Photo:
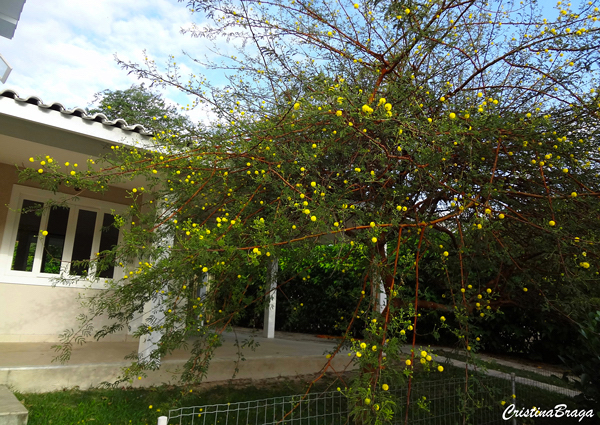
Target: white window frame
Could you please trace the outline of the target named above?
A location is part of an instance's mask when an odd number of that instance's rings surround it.
[[[62,193],[56,193],[36,188],[28,187],[14,184],[12,190],[8,213],[1,245],[0,246],[0,282],[17,284],[49,286],[55,285],[64,287],[87,288],[103,289],[109,280],[122,278],[124,274],[124,269],[116,264],[112,279],[102,278],[98,280],[68,274],[75,236],[78,214],[80,209],[97,212],[92,247],[92,253],[98,252],[102,227],[102,221],[105,213],[114,214],[123,213],[126,209],[126,205],[82,197],[67,203],[69,214],[61,270],[61,275],[67,278],[72,282],[76,279],[75,283],[65,284],[55,281],[60,275],[40,272],[44,243],[44,239],[40,236],[37,242],[32,271],[23,271],[11,270],[12,263],[23,201],[28,200],[46,204],[49,201],[61,201],[70,195]],[[49,210],[45,210],[41,216],[40,230],[46,229],[49,217]],[[122,232],[119,231],[118,243],[122,243]],[[93,276],[94,268],[92,264],[88,275]]]

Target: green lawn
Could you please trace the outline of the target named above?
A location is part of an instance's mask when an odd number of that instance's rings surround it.
[[[304,393],[306,380],[293,380],[281,379],[249,383],[218,385],[205,384],[192,387],[165,386],[147,389],[100,389],[84,391],[72,390],[40,394],[16,394],[30,411],[29,425],[48,425],[92,424],[113,425],[144,424],[155,425],[159,416],[168,416],[168,410],[186,406],[201,406],[223,404],[228,411],[235,408],[235,402],[249,401]],[[419,400],[425,409],[411,408],[409,415],[411,425],[447,424],[462,423],[463,414],[459,412],[466,408],[468,424],[494,423],[506,423],[500,418],[504,407],[501,402],[510,402],[512,393],[509,381],[477,375],[469,379],[470,397],[464,397],[464,370],[446,365],[444,372],[422,376],[413,382],[411,399],[414,407]],[[290,406],[289,400],[280,399],[275,406],[249,413],[241,412],[216,413],[216,408],[193,411],[194,419],[203,414],[201,422],[194,423],[225,425],[225,417],[260,424],[271,422],[263,417],[282,417],[283,410]],[[528,407],[537,406],[543,409],[551,408],[559,403],[566,403],[570,410],[579,407],[574,401],[564,396],[517,383],[517,402]],[[347,409],[344,398],[337,397],[334,405],[330,396],[326,401],[303,405],[304,413],[297,410],[293,417],[297,420],[311,410],[310,416],[314,416],[317,412],[329,414],[327,423],[343,424],[346,420],[343,414],[338,417],[333,414]],[[406,387],[393,390],[397,397],[399,423],[403,423],[406,401]],[[330,391],[340,385],[333,377],[328,376],[313,387],[312,392]],[[525,424],[558,424],[555,419],[518,422]],[[570,421],[563,418],[559,424],[585,424],[594,422],[587,419],[579,422],[574,418]],[[322,423],[322,417],[319,423],[313,419],[294,422],[303,424]],[[189,417],[180,422],[185,424],[192,423]],[[179,424],[179,420],[170,422]]]
[[[142,424],[155,425],[159,416],[168,416],[168,410],[184,406],[194,406],[269,398],[284,395],[303,394],[306,388],[305,381],[284,379],[253,383],[246,385],[213,385],[205,384],[197,386],[183,387],[164,386],[145,389],[114,389],[70,390],[37,394],[15,394],[30,411],[28,425],[60,425],[83,424],[114,425]],[[315,385],[311,391],[324,391],[333,380],[328,377]]]

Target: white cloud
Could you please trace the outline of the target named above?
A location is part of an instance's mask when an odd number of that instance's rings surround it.
[[[21,96],[35,95],[47,103],[58,102],[67,107],[86,107],[95,93],[105,89],[124,89],[139,82],[136,77],[119,68],[114,59],[116,53],[120,59],[140,63],[145,48],[149,57],[155,59],[157,64],[165,63],[170,54],[174,55],[185,77],[191,72],[200,73],[199,67],[182,54],[183,50],[191,54],[201,56],[207,51],[203,40],[180,34],[181,27],[189,27],[193,18],[183,3],[172,0],[78,0],[27,0],[13,40],[0,38],[0,52],[14,68],[8,80],[0,89],[13,89]],[[175,102],[192,103],[174,89],[166,90],[166,97]],[[208,114],[205,110],[197,109],[190,114],[192,118],[205,120]]]

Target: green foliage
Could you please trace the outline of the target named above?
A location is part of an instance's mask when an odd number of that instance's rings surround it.
[[[174,62],[162,73],[151,59],[144,64],[121,63],[125,69],[156,84],[181,88],[214,114],[214,123],[196,132],[193,145],[178,144],[167,132],[152,148],[114,147],[112,154],[83,170],[66,169],[54,162],[23,170],[22,178],[38,179],[44,187],[57,188],[59,184],[103,191],[116,182],[133,182],[130,212],[119,219],[124,242],[113,252],[126,274],[108,284],[112,291],[98,294],[91,302],[94,314],[107,314],[116,324],[99,332],[100,337],[131,322],[153,300],[165,314],[153,314],[136,331],[137,337],[161,330],[161,343],[152,355],[157,359],[194,337],[217,334],[263,300],[266,268],[293,248],[296,262],[286,261],[284,271],[301,278],[313,273],[302,264],[318,244],[331,244],[341,251],[354,245],[366,247],[364,268],[356,285],[369,295],[383,286],[392,303],[379,319],[390,329],[414,307],[411,337],[421,332],[418,315],[430,309],[438,321],[424,330],[434,336],[441,326],[462,348],[478,350],[491,321],[507,307],[532,311],[533,323],[548,312],[556,312],[576,322],[584,321],[600,299],[598,248],[600,113],[598,92],[599,12],[593,3],[558,5],[558,18],[542,16],[535,3],[430,1],[343,3],[317,0],[265,3],[212,0],[187,3],[212,24],[191,29],[195,37],[236,39],[237,55],[222,55],[223,63],[206,66],[226,69],[227,84],[211,83],[202,77],[181,81]],[[356,390],[361,396],[394,373],[379,361]],[[195,349],[189,364],[206,364],[213,351]],[[201,377],[205,369],[188,367],[187,379]],[[374,299],[363,316],[377,318]],[[198,301],[195,288],[206,287],[206,297]],[[362,325],[355,313],[347,326]],[[391,345],[402,340],[400,333],[389,337]]]
[[[577,389],[581,391],[581,395],[578,398],[584,406],[594,409],[599,416],[600,402],[600,376],[598,372],[598,366],[600,363],[600,310],[594,313],[590,313],[587,321],[580,324],[579,332],[578,345],[565,350],[561,358],[565,365],[570,368],[572,373],[580,379],[574,383]]]
[[[280,260],[281,270],[279,280],[285,283],[278,293],[276,323],[281,325],[281,330],[331,335],[341,335],[346,332],[350,319],[354,314],[357,307],[357,300],[362,300],[358,314],[364,314],[365,310],[371,310],[370,297],[364,298],[360,292],[365,289],[362,284],[367,260],[359,247],[337,247],[333,245],[316,246],[308,256],[301,257],[291,250]],[[363,326],[353,326],[352,333],[356,336],[362,333]]]
[[[85,110],[89,114],[103,113],[109,120],[125,120],[128,125],[140,124],[155,134],[166,134],[177,137],[188,134],[194,126],[187,116],[181,113],[176,106],[168,103],[162,95],[147,87],[143,83],[138,86],[134,85],[128,89],[122,90],[106,90],[96,93],[90,107]]]

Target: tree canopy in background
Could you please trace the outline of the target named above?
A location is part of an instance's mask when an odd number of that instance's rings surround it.
[[[405,358],[395,347],[416,340],[421,312],[434,311],[435,323],[429,332],[449,332],[464,349],[474,351],[494,337],[489,327],[504,310],[554,318],[564,324],[582,322],[599,306],[599,184],[598,9],[596,2],[560,3],[543,16],[536,2],[430,0],[348,2],[343,0],[207,1],[187,3],[202,22],[189,31],[190,36],[214,40],[221,62],[198,61],[199,66],[222,71],[229,83],[213,84],[199,73],[182,77],[172,57],[162,70],[152,59],[143,64],[120,62],[125,69],[157,85],[175,86],[197,99],[193,105],[214,113],[215,121],[198,131],[191,146],[173,145],[168,137],[159,138],[153,150],[118,148],[100,171],[67,176],[57,163],[23,172],[25,177],[42,179],[49,188],[59,183],[92,189],[117,180],[143,176],[148,183],[131,191],[131,215],[120,219],[125,236],[115,253],[123,264],[134,257],[142,260],[127,268],[126,279],[108,283],[114,291],[100,294],[92,302],[94,314],[109,313],[116,327],[99,331],[101,336],[129,322],[154,298],[165,315],[156,314],[135,332],[139,336],[160,330],[163,336],[154,356],[161,357],[193,336],[199,336],[184,377],[192,380],[204,374],[216,340],[213,335],[235,321],[244,309],[259,303],[263,295],[255,289],[271,261],[284,256],[283,250],[291,246],[301,259],[318,243],[339,246],[339,269],[351,250],[364,249],[365,263],[357,285],[362,290],[345,324],[348,336],[362,309],[368,318],[363,343],[349,341],[364,374],[346,394],[356,400],[354,414],[385,420],[394,409],[382,384],[392,382],[394,372],[410,378],[417,365],[436,371],[426,356]],[[373,296],[382,284],[390,302],[380,314]],[[138,362],[130,369],[132,376],[150,365]],[[198,299],[198,286],[207,287],[206,298]],[[310,271],[298,266],[297,276],[308,277]]]
[[[122,119],[126,121],[128,125],[141,124],[151,131],[158,133],[187,134],[194,128],[189,118],[180,112],[176,106],[168,103],[161,94],[147,87],[143,83],[138,86],[134,85],[128,89],[122,90],[106,90],[96,93],[90,107],[86,109],[88,114],[102,113],[110,120]]]

